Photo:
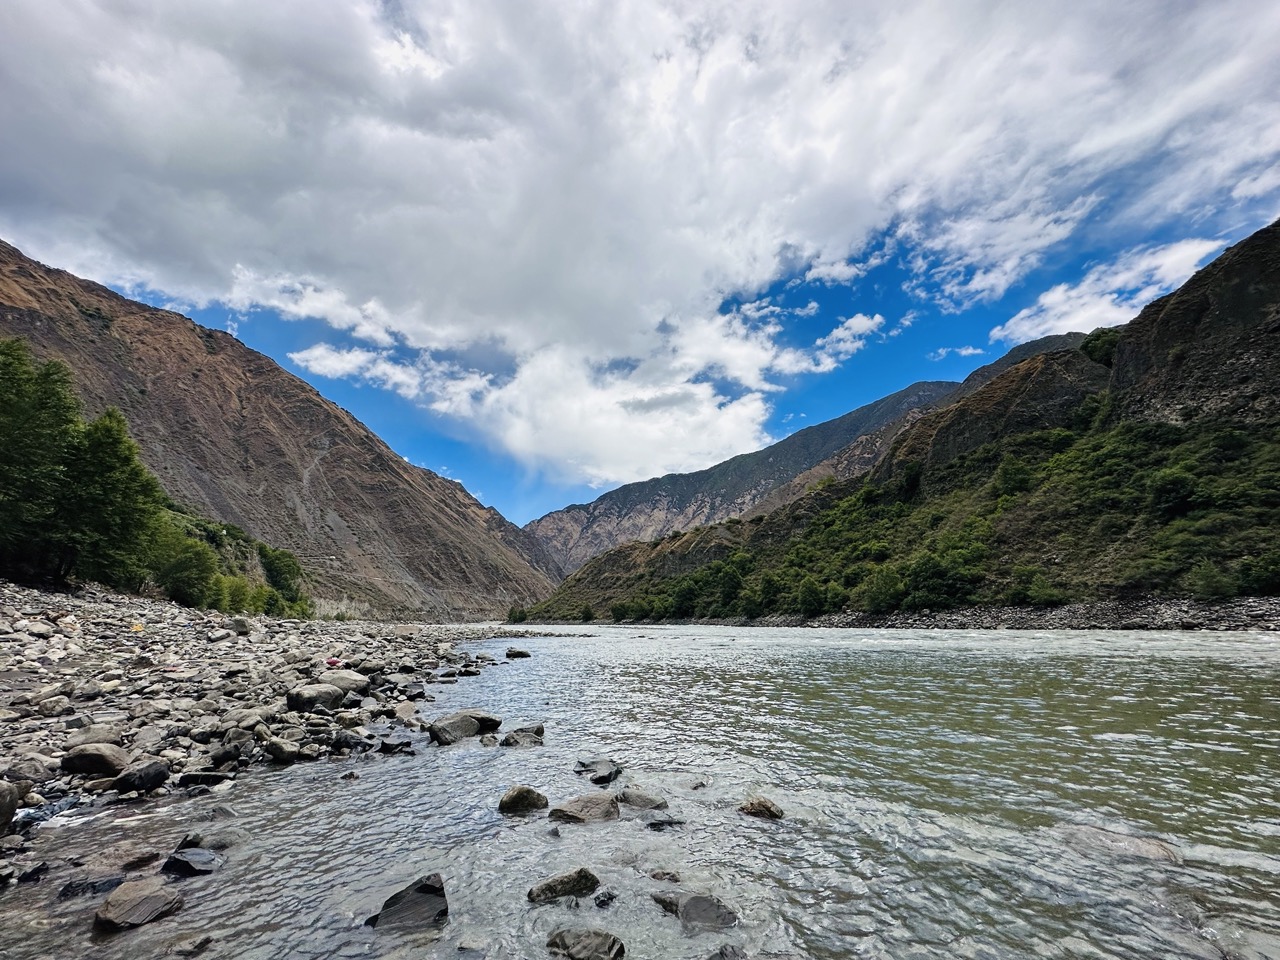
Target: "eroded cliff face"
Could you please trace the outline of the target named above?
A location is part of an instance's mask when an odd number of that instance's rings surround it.
[[[237,525],[255,537],[298,554],[314,597],[363,601],[384,612],[413,610],[444,619],[492,616],[549,594],[561,574],[556,564],[533,538],[476,500],[459,484],[407,463],[362,424],[305,383],[225,332],[206,329],[179,315],[128,300],[103,287],[37,263],[0,242],[0,336],[25,336],[39,357],[67,362],[89,415],[113,405],[124,411],[145,460],[173,499],[206,516]]]
[[[524,529],[538,537],[568,573],[577,569],[593,557],[626,542],[656,540],[671,533],[750,514],[767,501],[774,507],[802,495],[810,480],[796,488],[795,479],[846,448],[849,444],[933,403],[958,385],[947,381],[921,382],[829,422],[812,426],[762,450],[733,458],[704,471],[670,475],[621,487],[588,504],[570,506],[529,523]],[[785,488],[784,501],[770,495]]]

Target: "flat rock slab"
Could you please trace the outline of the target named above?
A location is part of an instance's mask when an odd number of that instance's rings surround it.
[[[554,932],[547,942],[547,947],[554,955],[567,957],[571,960],[621,960],[625,954],[624,944],[615,936],[605,931],[586,929],[561,929]]]
[[[575,765],[574,772],[580,775],[586,775],[592,783],[601,786],[605,785],[614,781],[622,774],[623,768],[609,759],[594,759],[592,760],[579,760]]]
[[[547,903],[563,897],[589,896],[599,888],[599,878],[585,867],[580,867],[572,872],[555,876],[536,885],[529,890],[527,896],[532,903]]]
[[[752,797],[738,807],[738,811],[746,815],[771,820],[779,820],[784,818],[784,811],[776,804],[764,797]]]
[[[548,798],[535,789],[525,785],[517,785],[510,788],[499,801],[498,809],[500,813],[515,815],[527,814],[548,807]]]
[[[618,820],[620,815],[618,804],[614,796],[607,792],[599,791],[565,801],[550,810],[548,816],[551,820],[569,823],[601,822]]]
[[[661,892],[652,894],[652,898],[667,912],[678,917],[685,932],[691,934],[707,931],[727,929],[736,925],[739,921],[737,914],[729,907],[714,896],[703,894],[675,893]]]
[[[225,859],[212,850],[196,847],[192,847],[177,851],[167,859],[161,868],[162,872],[177,876],[188,877],[212,873],[223,865]]]
[[[420,878],[385,901],[381,910],[366,920],[365,926],[377,928],[416,931],[439,927],[446,921],[449,911],[442,877],[438,872]]]
[[[115,888],[95,914],[95,925],[103,929],[118,930],[134,928],[177,912],[183,904],[183,897],[175,890],[166,886],[162,880],[153,878],[145,880],[126,882]]]

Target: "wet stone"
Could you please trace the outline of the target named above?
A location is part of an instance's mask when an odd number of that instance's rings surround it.
[[[719,899],[710,895],[660,892],[652,894],[652,899],[668,913],[677,916],[685,932],[691,934],[707,931],[727,929],[736,925],[739,921],[737,914]]]
[[[547,942],[547,947],[554,955],[567,957],[571,960],[621,960],[625,954],[624,944],[615,936],[605,931],[589,929],[561,929],[554,932]]]
[[[784,816],[784,811],[776,804],[766,798],[760,797],[751,797],[737,809],[743,814],[763,819],[774,820],[781,820]]]
[[[171,855],[161,868],[162,872],[181,877],[186,877],[210,874],[220,868],[226,860],[211,850],[195,847],[180,850]]]
[[[120,930],[137,927],[171,914],[180,909],[184,900],[177,891],[165,886],[163,880],[153,878],[146,880],[126,882],[115,888],[95,914],[95,925],[103,929]]]
[[[595,759],[591,760],[579,760],[575,765],[574,772],[580,775],[586,775],[592,783],[601,786],[609,784],[622,775],[623,768],[609,759]]]
[[[569,823],[579,823],[598,822],[618,820],[620,815],[617,802],[613,795],[606,792],[600,791],[565,801],[550,810],[548,816],[551,820]]]
[[[380,911],[367,919],[364,925],[369,927],[412,931],[438,927],[446,921],[449,911],[442,877],[438,872],[420,878],[385,901]]]
[[[572,872],[555,876],[536,885],[529,890],[527,896],[531,903],[547,903],[563,897],[589,896],[599,888],[599,878],[585,867],[580,867]]]

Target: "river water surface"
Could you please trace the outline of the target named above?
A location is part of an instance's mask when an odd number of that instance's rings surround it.
[[[545,748],[421,747],[415,755],[328,762],[244,775],[229,794],[60,817],[42,830],[42,856],[82,860],[79,870],[0,893],[0,958],[146,958],[213,939],[201,956],[298,960],[338,957],[545,958],[547,935],[560,926],[594,926],[619,935],[632,958],[701,958],[729,942],[758,957],[989,958],[1280,957],[1280,646],[1273,635],[901,632],[681,627],[584,627],[567,636],[520,641],[534,655],[439,690],[428,714],[474,705],[501,714],[506,728],[543,720]],[[111,938],[89,933],[99,897],[53,900],[66,877],[104,873],[138,850],[166,851],[190,831],[236,838],[219,873],[181,882],[186,904],[175,916]],[[495,812],[500,795],[515,782],[535,786],[556,802],[592,789],[572,772],[575,759],[609,756],[627,769],[622,780],[666,797],[683,826],[654,833],[627,807],[621,822],[563,827],[555,838],[545,817],[510,819]],[[361,926],[387,896],[418,876],[439,871],[445,879],[451,914],[439,940],[416,939]],[[742,921],[729,931],[688,936],[649,897],[661,889],[712,893],[736,909]],[[610,907],[528,904],[525,893],[537,880],[586,865],[618,896]],[[754,820],[735,811],[751,795],[765,795],[787,811],[779,823]],[[676,871],[680,883],[650,878],[655,871]],[[501,657],[506,640],[476,645]]]

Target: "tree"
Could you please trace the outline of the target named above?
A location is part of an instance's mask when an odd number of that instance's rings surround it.
[[[824,612],[826,604],[826,592],[814,576],[808,574],[800,583],[798,593],[798,602],[800,613],[806,617],[814,617]]]

